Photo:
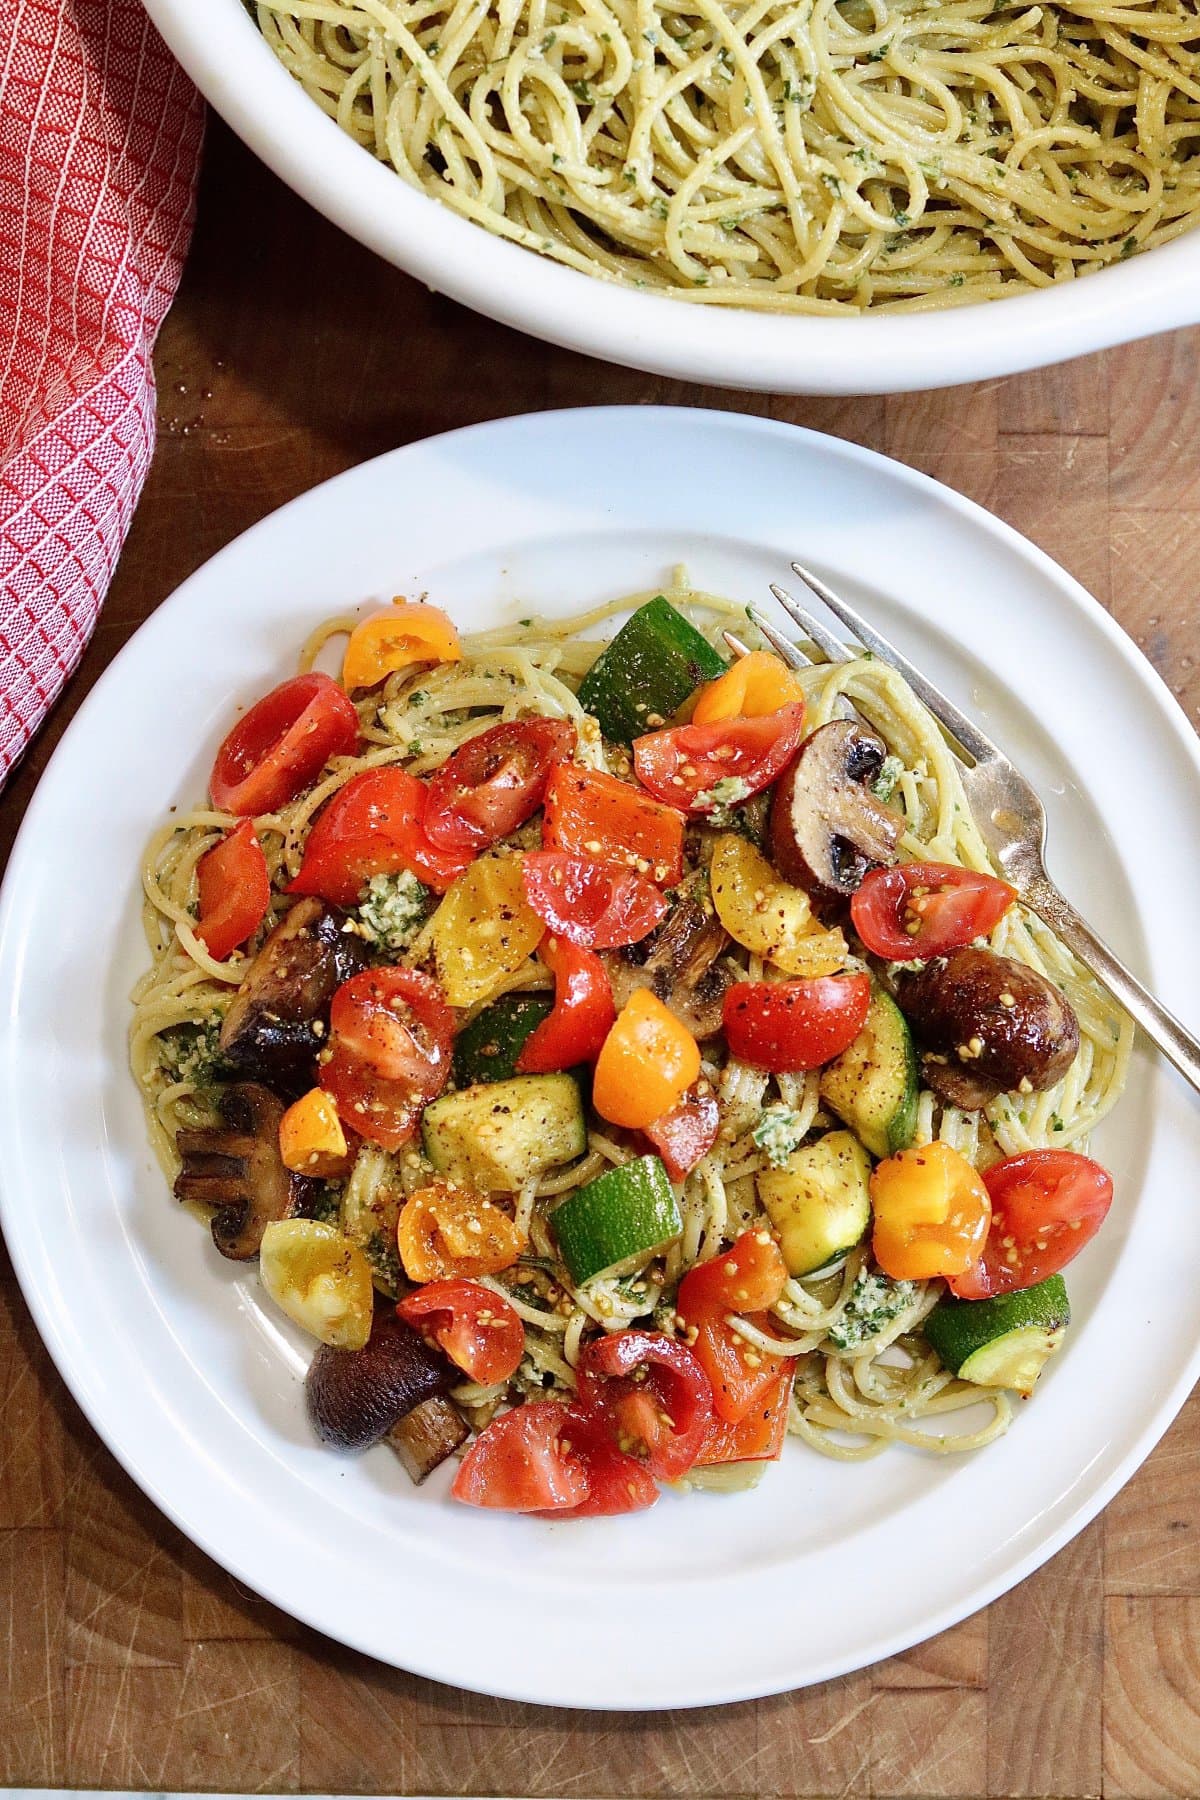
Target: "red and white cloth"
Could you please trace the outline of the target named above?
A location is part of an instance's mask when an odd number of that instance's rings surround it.
[[[93,629],[155,445],[155,389],[150,357],[156,333],[174,294],[189,238],[203,121],[202,103],[148,22],[139,0],[0,0],[0,515],[0,783],[25,747],[77,664]]]

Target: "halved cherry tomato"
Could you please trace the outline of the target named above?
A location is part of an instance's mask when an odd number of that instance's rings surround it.
[[[739,798],[746,798],[769,786],[784,770],[804,735],[804,704],[796,702],[755,718],[735,719],[652,732],[633,741],[634,770],[639,780],[658,800],[699,816],[712,811],[720,804],[720,795],[713,792],[719,782],[732,779],[739,784]]]
[[[676,1310],[697,1333],[692,1349],[712,1383],[714,1412],[732,1425],[740,1422],[788,1366],[788,1360],[755,1349],[726,1323],[729,1314],[741,1315],[771,1333],[778,1333],[778,1323],[763,1310],[777,1302],[787,1278],[787,1269],[777,1245],[766,1230],[746,1231],[729,1251],[690,1270],[679,1285]]]
[[[516,1371],[524,1351],[524,1327],[513,1306],[490,1289],[471,1280],[443,1280],[430,1283],[399,1301],[397,1311],[403,1319],[433,1341],[476,1383],[491,1384],[505,1381]]]
[[[333,1096],[341,1116],[359,1135],[388,1149],[397,1149],[413,1135],[423,1107],[439,1093],[449,1076],[454,1017],[434,979],[414,970],[393,967],[365,970],[338,987],[331,1004],[329,1046],[319,1060],[319,1085]]]
[[[718,1101],[710,1086],[702,1081],[688,1090],[677,1103],[645,1128],[645,1135],[662,1160],[672,1183],[681,1183],[713,1146],[719,1133],[720,1117]]]
[[[521,1405],[493,1419],[470,1447],[450,1489],[454,1498],[469,1505],[519,1512],[559,1512],[581,1506],[590,1496],[585,1460],[571,1447],[568,1407],[561,1402],[545,1401]]]
[[[408,1278],[420,1282],[443,1282],[497,1273],[515,1264],[526,1242],[515,1221],[487,1196],[446,1181],[436,1180],[410,1195],[400,1211],[397,1226],[397,1241],[400,1258]]]
[[[432,844],[424,829],[428,794],[424,784],[400,768],[385,765],[356,776],[335,794],[317,818],[306,843],[300,871],[289,886],[289,892],[316,895],[340,906],[354,906],[367,879],[374,874],[409,870],[438,892],[444,892],[473,859],[472,851],[449,851]]]
[[[548,780],[555,765],[571,755],[576,743],[575,727],[565,721],[542,718],[498,723],[462,745],[429,777],[424,829],[431,843],[450,851],[482,851],[519,828],[542,806]]]
[[[272,894],[266,861],[252,821],[245,819],[201,857],[196,867],[199,902],[195,933],[213,958],[222,961],[250,937],[265,916]]]
[[[991,1215],[988,1191],[981,1176],[962,1155],[938,1139],[929,1144],[910,1148],[878,1163],[870,1178],[870,1192],[874,1217],[872,1244],[875,1259],[886,1274],[897,1280],[925,1280],[936,1276],[957,1277],[973,1267],[983,1252]]]
[[[642,1462],[618,1449],[594,1414],[572,1405],[565,1428],[566,1440],[583,1461],[588,1487],[587,1499],[569,1510],[555,1509],[554,1517],[612,1516],[644,1509],[658,1501],[659,1490],[653,1475]]]
[[[754,651],[734,661],[726,673],[702,686],[690,719],[693,725],[711,724],[723,719],[756,717],[775,712],[792,703],[804,704],[804,687],[797,673],[786,666],[779,657],[769,652]]]
[[[851,921],[868,951],[883,958],[900,961],[936,957],[988,934],[1017,898],[1016,889],[992,875],[941,863],[914,863],[870,870],[851,900]]]
[[[1114,1194],[1110,1173],[1092,1159],[1066,1150],[1040,1149],[1009,1157],[989,1168],[982,1177],[991,1201],[991,1222],[981,1259],[948,1280],[952,1291],[962,1299],[981,1299],[1031,1286],[1064,1268],[1093,1237],[1106,1217]]]
[[[633,1329],[599,1338],[585,1348],[577,1365],[577,1404],[607,1425],[617,1448],[641,1462],[658,1479],[673,1480],[683,1475],[696,1459],[712,1419],[712,1392],[708,1378],[693,1354],[675,1339],[660,1333]]]
[[[461,660],[462,650],[457,631],[445,611],[425,603],[408,604],[402,601],[360,623],[351,633],[344,658],[342,680],[349,691],[375,686],[393,672],[419,662],[449,662]]]
[[[862,1029],[870,1004],[870,979],[864,974],[736,983],[725,992],[723,1021],[729,1051],[752,1066],[776,1072],[806,1070],[822,1066],[845,1050]]]
[[[616,1017],[609,976],[599,956],[562,938],[549,937],[541,944],[539,953],[555,977],[555,1001],[553,1011],[535,1028],[520,1052],[516,1065],[518,1073],[542,1073],[565,1070],[597,1058]]]
[[[314,1087],[287,1108],[279,1123],[279,1150],[283,1165],[293,1172],[323,1180],[338,1179],[349,1174],[352,1161],[342,1123],[333,1099],[319,1087]]]
[[[759,1397],[739,1422],[731,1424],[719,1418],[713,1418],[695,1465],[704,1467],[742,1462],[775,1460],[779,1458],[787,1433],[789,1409],[794,1377],[794,1361]]]
[[[683,819],[678,811],[649,798],[632,784],[605,773],[563,763],[553,771],[546,791],[543,846],[630,865],[660,884],[674,884],[681,878],[683,863]]]
[[[622,947],[644,938],[664,917],[669,903],[651,882],[628,867],[552,849],[527,853],[523,860],[523,882],[528,903],[554,934],[583,947],[597,950]]]
[[[596,1063],[591,1103],[603,1119],[629,1129],[646,1128],[676,1104],[700,1074],[701,1057],[697,1041],[684,1024],[647,988],[635,988],[606,1037]]]
[[[354,706],[336,682],[317,670],[282,683],[251,707],[226,736],[218,751],[210,781],[210,791],[215,807],[243,816],[263,814],[283,806],[312,784],[330,757],[352,753],[359,739],[359,722]]]

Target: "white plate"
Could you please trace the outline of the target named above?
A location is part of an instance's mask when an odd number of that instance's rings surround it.
[[[144,0],[147,12],[195,83],[236,132],[291,187],[352,236],[437,291],[539,338],[625,365],[687,380],[774,393],[894,393],[983,380],[1056,362],[1200,320],[1200,230],[1082,279],[942,312],[833,317],[760,313],[686,302],[591,277],[505,241],[413,188],[349,137],[307,95],[266,44],[240,0]]]
[[[44,775],[13,856],[0,915],[0,1171],[4,1229],[28,1301],[55,1360],[96,1429],[156,1503],[217,1560],[284,1609],[374,1656],[457,1685],[527,1700],[601,1708],[677,1707],[768,1694],[861,1666],[941,1630],[1021,1579],[1083,1526],[1136,1468],[1177,1411],[1200,1365],[1200,1209],[1190,1202],[1200,1155],[1200,1111],[1173,1076],[1139,1056],[1126,1100],[1101,1137],[1119,1194],[1107,1228],[1071,1272],[1077,1319],[1066,1351],[1006,1438],[968,1461],[895,1450],[861,1468],[830,1463],[796,1443],[753,1495],[666,1497],[649,1513],[623,1520],[547,1523],[479,1513],[447,1502],[448,1471],[415,1491],[386,1449],[347,1461],[317,1447],[306,1423],[300,1382],[306,1348],[260,1299],[253,1270],[224,1262],[170,1199],[149,1154],[125,1055],[126,995],[141,963],[136,874],[145,837],[170,804],[197,797],[233,709],[285,675],[310,625],[332,609],[425,589],[468,627],[537,608],[559,610],[654,584],[681,558],[708,587],[757,601],[798,552],[854,596],[993,731],[1037,781],[1051,815],[1052,868],[1184,1020],[1200,1020],[1192,906],[1200,884],[1200,763],[1189,727],[1157,678],[1097,605],[1040,553],[966,501],[899,466],[847,444],[762,420],[679,409],[566,412],[485,425],[395,452],[326,484],[257,526],[193,576],[140,630],[87,700]]]

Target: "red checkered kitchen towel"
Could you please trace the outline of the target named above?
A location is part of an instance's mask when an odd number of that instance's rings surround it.
[[[153,340],[176,289],[190,231],[203,119],[202,104],[134,0],[0,0],[0,502],[0,783],[20,755],[78,662],[93,629],[144,479],[154,444]]]

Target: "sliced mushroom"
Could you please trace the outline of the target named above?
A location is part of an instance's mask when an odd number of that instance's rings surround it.
[[[1032,1092],[1046,1090],[1061,1079],[1075,1058],[1080,1042],[1078,1022],[1068,1001],[1054,985],[1023,963],[982,949],[964,947],[927,963],[921,970],[898,970],[893,982],[896,1000],[912,1022],[925,1050],[923,1072],[928,1085],[950,1104],[974,1111],[1002,1091]]]
[[[715,914],[693,895],[681,897],[661,926],[646,939],[605,957],[616,1007],[620,1010],[637,987],[648,987],[682,1021],[697,1039],[709,1038],[722,1028],[723,997],[734,976],[719,961],[730,939]]]
[[[179,1131],[176,1142],[183,1166],[173,1188],[179,1200],[202,1203],[217,1209],[210,1225],[214,1242],[221,1254],[233,1260],[249,1260],[258,1254],[266,1225],[294,1214],[307,1184],[286,1169],[279,1153],[279,1124],[285,1109],[279,1099],[261,1084],[243,1081],[221,1090],[220,1108],[225,1127]]]
[[[361,938],[345,929],[345,916],[317,898],[309,897],[300,900],[270,934],[245,975],[223,1021],[219,1049],[230,1063],[291,1097],[312,1085],[314,1059],[321,1045],[330,999],[338,986],[367,965],[367,953]]]
[[[884,742],[860,723],[838,719],[818,728],[806,739],[776,787],[770,812],[769,847],[774,865],[786,879],[806,889],[820,904],[831,905],[855,892],[872,865],[893,863],[902,825],[899,814],[879,800],[869,787],[878,775],[887,751]]]
[[[468,1429],[446,1394],[455,1374],[444,1358],[392,1312],[377,1312],[369,1340],[362,1351],[344,1351],[321,1345],[310,1367],[306,1384],[310,1416],[321,1439],[343,1450],[363,1450],[386,1438],[414,1481],[420,1481],[466,1439]]]

